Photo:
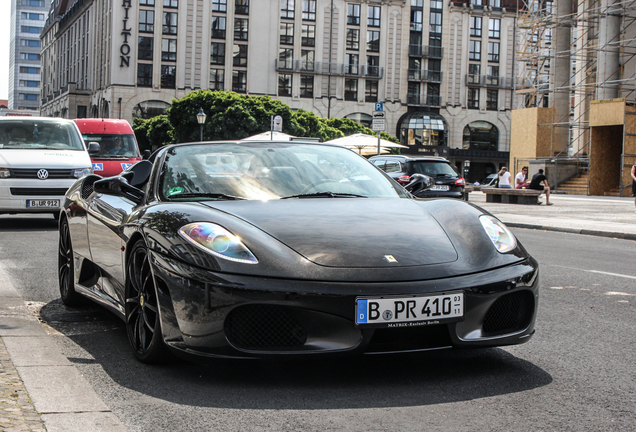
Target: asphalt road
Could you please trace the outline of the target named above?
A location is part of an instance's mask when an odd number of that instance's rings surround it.
[[[415,355],[383,356],[300,363],[215,362],[206,366],[177,361],[156,368],[136,363],[128,348],[124,327],[118,319],[97,307],[65,308],[58,299],[56,272],[57,252],[56,222],[51,218],[0,216],[0,266],[9,274],[16,289],[51,328],[52,336],[65,354],[93,385],[98,395],[131,431],[192,431],[197,430],[256,431],[317,431],[332,430],[365,431],[403,430],[502,431],[634,431],[636,427],[636,269],[633,264],[636,242],[631,241],[519,229],[514,232],[540,263],[542,285],[537,333],[531,341],[521,346],[481,350],[439,351]]]

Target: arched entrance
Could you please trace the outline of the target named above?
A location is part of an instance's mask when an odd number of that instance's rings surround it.
[[[353,114],[346,115],[345,118],[352,120],[369,128],[371,128],[372,124],[372,116],[368,114],[364,113],[351,113]]]
[[[444,117],[437,113],[417,111],[408,113],[402,117],[399,123],[398,128],[401,144],[408,146],[408,149],[403,149],[402,153],[409,154],[429,154],[447,157],[448,155],[447,139],[448,135],[448,125]]]
[[[163,101],[157,100],[149,100],[138,103],[134,108],[132,112],[133,118],[149,119],[157,116],[166,114],[170,104]]]
[[[462,148],[466,150],[470,149],[475,150],[480,150],[497,151],[499,142],[499,131],[497,127],[491,123],[484,121],[475,121],[466,125],[463,132],[463,143]]]

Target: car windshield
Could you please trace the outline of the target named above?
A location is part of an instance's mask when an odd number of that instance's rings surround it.
[[[79,135],[76,130],[73,124],[66,122],[47,120],[33,120],[20,119],[20,120],[0,121],[0,148],[5,149],[15,149],[19,150],[38,149],[71,150],[84,151],[85,149]]]
[[[247,199],[253,200],[321,198],[406,197],[406,192],[398,185],[389,179],[362,157],[347,149],[331,145],[269,142],[265,143],[220,143],[177,146],[168,150],[162,168],[159,190],[162,199],[172,201]]]
[[[413,161],[412,164],[413,169],[413,173],[424,174],[433,177],[456,177],[458,174],[449,163],[438,161]]]
[[[92,156],[94,157],[103,158],[140,157],[134,135],[92,134],[82,134],[83,138],[87,146],[89,142],[97,142],[100,146],[100,153]]]

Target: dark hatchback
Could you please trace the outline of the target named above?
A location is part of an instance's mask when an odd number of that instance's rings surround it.
[[[428,189],[416,194],[417,197],[424,198],[432,197],[463,198],[465,182],[464,178],[460,176],[450,162],[446,158],[432,156],[428,157],[403,155],[387,155],[385,156],[374,156],[368,159],[372,164],[386,172],[390,176],[402,185],[409,184],[412,174],[423,174],[432,177],[435,181],[435,185]]]

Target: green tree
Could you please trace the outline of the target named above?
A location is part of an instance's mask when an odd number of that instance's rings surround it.
[[[151,150],[151,146],[148,137],[148,120],[143,119],[139,118],[134,118],[132,127],[139,147],[142,152],[145,150]]]
[[[173,134],[173,129],[172,125],[169,121],[167,115],[159,115],[148,120],[147,135],[149,142],[152,147],[156,147],[174,143]]]

